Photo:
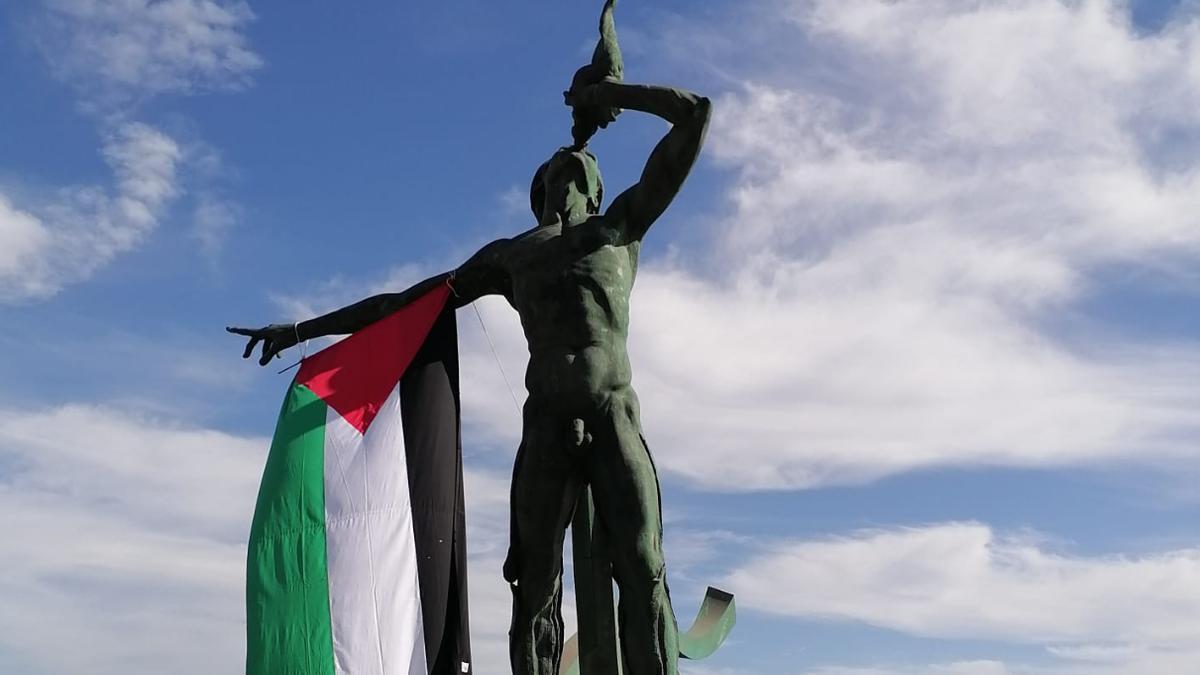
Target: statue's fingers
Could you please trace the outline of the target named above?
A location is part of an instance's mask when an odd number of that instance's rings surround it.
[[[230,333],[249,337],[254,335],[256,331],[252,329],[243,328],[237,327],[230,327],[226,326],[226,331]]]
[[[274,355],[276,350],[274,348],[275,342],[269,339],[264,339],[261,353],[261,357],[259,361],[260,366],[266,366]]]
[[[262,338],[258,336],[251,335],[243,354],[244,359],[250,357],[254,349],[257,344]]]

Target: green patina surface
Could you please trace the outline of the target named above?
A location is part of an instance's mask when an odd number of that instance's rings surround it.
[[[263,366],[282,349],[317,336],[351,333],[397,310],[441,283],[452,285],[454,306],[463,306],[484,295],[502,295],[517,310],[529,348],[522,439],[513,470],[511,546],[503,574],[512,585],[514,602],[510,652],[515,675],[557,675],[564,639],[561,615],[564,536],[581,495],[588,489],[594,509],[587,509],[589,535],[602,535],[607,568],[593,568],[591,576],[600,579],[609,571],[620,590],[616,621],[621,661],[629,675],[676,675],[680,651],[700,654],[704,649],[681,640],[666,583],[659,484],[652,457],[644,439],[627,347],[630,302],[643,236],[677,196],[703,145],[711,111],[707,98],[681,89],[626,83],[613,15],[615,1],[609,0],[602,9],[599,40],[591,62],[578,70],[564,100],[571,107],[573,144],[556,152],[536,172],[530,191],[536,225],[523,233],[489,243],[456,270],[434,276],[402,292],[382,294],[299,324],[277,324],[259,329],[231,328],[231,332],[249,337],[245,357],[261,341]],[[597,161],[585,144],[598,129],[608,127],[622,110],[652,114],[670,123],[670,130],[655,146],[638,181],[603,208],[604,190]],[[601,655],[600,643],[617,643],[605,611],[603,579],[589,592],[583,620],[589,653]],[[614,675],[607,664],[586,675]]]
[[[569,640],[561,661],[559,675],[613,675],[623,673],[616,619],[613,610],[612,570],[605,533],[596,520],[594,507],[589,490],[585,490],[580,499],[572,526],[575,587],[579,632]],[[725,641],[736,622],[736,607],[733,595],[709,586],[699,611],[690,628],[679,635],[679,657],[691,660],[703,660],[713,655]]]

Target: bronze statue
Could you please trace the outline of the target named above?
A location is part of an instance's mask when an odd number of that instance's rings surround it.
[[[522,440],[516,457],[512,488],[510,550],[502,572],[515,591],[510,650],[514,675],[556,675],[564,638],[560,613],[563,539],[582,487],[591,486],[598,519],[608,535],[613,574],[620,590],[619,618],[622,655],[629,675],[676,674],[679,650],[677,626],[665,578],[659,486],[653,461],[643,437],[627,348],[630,299],[643,237],[676,196],[701,150],[710,116],[710,100],[681,89],[623,83],[609,0],[602,14],[601,40],[591,65],[581,68],[564,99],[574,113],[574,146],[560,149],[538,169],[531,187],[531,205],[538,224],[517,236],[490,242],[457,269],[431,277],[402,292],[378,295],[300,324],[277,324],[258,329],[230,328],[230,332],[249,337],[244,358],[261,342],[261,365],[300,340],[355,331],[387,315],[439,284],[450,283],[458,308],[488,294],[502,295],[517,310],[529,348]],[[666,119],[672,126],[651,153],[639,180],[601,212],[603,189],[596,159],[585,147],[590,135],[615,119],[618,110],[636,110]]]

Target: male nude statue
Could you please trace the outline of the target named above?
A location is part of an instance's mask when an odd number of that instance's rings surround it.
[[[299,340],[353,332],[393,312],[440,284],[450,283],[456,308],[489,294],[503,295],[519,314],[529,348],[522,439],[515,463],[512,493],[512,535],[503,574],[513,587],[514,607],[509,643],[514,675],[556,675],[563,643],[563,627],[560,612],[563,539],[582,486],[591,486],[600,524],[608,534],[614,577],[621,593],[618,610],[623,657],[628,675],[675,675],[677,671],[677,629],[665,579],[659,486],[651,457],[643,439],[627,350],[629,302],[643,236],[676,196],[701,149],[710,115],[710,100],[675,88],[624,84],[611,77],[591,84],[575,84],[565,102],[578,110],[628,109],[657,115],[673,125],[651,154],[639,181],[600,212],[602,187],[595,157],[580,145],[559,150],[537,171],[530,194],[537,226],[517,236],[488,243],[458,269],[432,277],[402,292],[375,296],[302,323],[230,331],[249,337],[245,358],[262,342],[261,365]]]

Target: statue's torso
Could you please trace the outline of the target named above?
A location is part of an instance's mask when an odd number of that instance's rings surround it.
[[[511,300],[519,314],[531,354],[525,381],[531,397],[566,407],[591,407],[603,403],[611,393],[629,388],[631,373],[626,347],[629,319],[629,301],[637,266],[638,242],[621,244],[617,231],[600,217],[572,227],[539,227],[514,239],[508,269],[512,284]]]

